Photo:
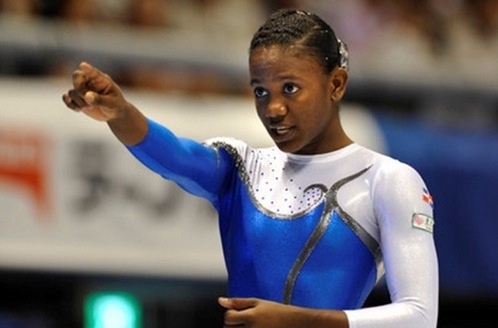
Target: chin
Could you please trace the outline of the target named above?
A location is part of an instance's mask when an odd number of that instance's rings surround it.
[[[276,143],[276,145],[282,152],[289,153],[299,154],[299,153],[301,150],[301,148],[297,147],[296,146],[289,143]]]

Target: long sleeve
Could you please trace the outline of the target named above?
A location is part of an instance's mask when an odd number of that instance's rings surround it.
[[[148,133],[144,140],[140,143],[134,146],[128,146],[127,149],[140,161],[151,170],[159,174],[164,178],[175,182],[189,193],[214,201],[217,196],[219,190],[223,184],[228,168],[228,164],[225,157],[219,154],[216,150],[201,143],[187,138],[180,138],[175,135],[168,129],[152,120],[148,119],[149,128]]]
[[[405,165],[394,165],[383,169],[377,174],[374,193],[375,208],[380,226],[380,239],[386,274],[386,281],[391,298],[390,304],[346,312],[350,323],[350,328],[427,328],[436,327],[438,310],[438,264],[432,231],[433,219],[432,200],[425,185],[416,171]]]

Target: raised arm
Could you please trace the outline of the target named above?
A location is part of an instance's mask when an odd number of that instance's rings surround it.
[[[106,122],[118,140],[122,142],[133,155],[151,170],[159,174],[166,179],[174,181],[190,193],[214,201],[229,169],[229,156],[219,156],[215,150],[191,139],[178,137],[165,127],[147,118],[132,104],[126,100],[121,90],[111,77],[86,62],[82,62],[77,70],[73,71],[72,78],[73,88],[63,95],[63,102],[71,109],[82,112],[95,120]]]
[[[148,128],[148,123],[144,115],[132,104],[125,99],[121,90],[117,84],[106,74],[86,62],[82,62],[77,70],[73,71],[72,78],[73,88],[63,95],[63,100],[66,106],[76,111],[80,111],[96,120],[107,122],[110,128],[117,138],[124,144],[128,146],[132,146],[141,142],[147,134]]]

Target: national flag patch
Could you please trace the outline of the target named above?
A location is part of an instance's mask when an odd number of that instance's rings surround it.
[[[430,205],[432,209],[434,206],[433,198],[432,196],[429,192],[427,188],[423,188],[423,191],[422,200]]]
[[[431,217],[427,215],[419,213],[414,213],[412,217],[412,227],[423,230],[428,232],[433,233],[434,219]]]

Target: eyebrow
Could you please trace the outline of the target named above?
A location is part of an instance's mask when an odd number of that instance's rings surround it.
[[[252,86],[255,84],[261,83],[259,79],[253,78],[252,80],[251,78],[249,85]]]
[[[299,81],[300,79],[300,77],[295,75],[284,75],[286,76],[282,76],[278,77],[278,80],[281,81],[291,80],[292,81]],[[252,85],[257,84],[261,83],[259,79],[254,78],[250,80],[250,86],[254,86]]]

